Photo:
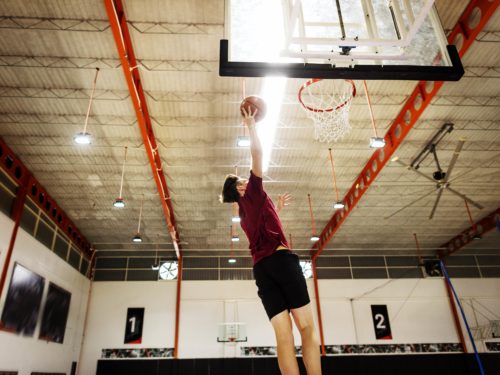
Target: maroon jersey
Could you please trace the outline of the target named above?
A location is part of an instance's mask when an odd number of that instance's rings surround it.
[[[289,247],[282,225],[275,207],[271,199],[263,189],[262,178],[255,176],[251,170],[247,187],[244,196],[240,198],[238,202],[239,208],[240,223],[250,243],[249,247],[253,260],[254,265],[262,259],[274,253],[278,246]]]

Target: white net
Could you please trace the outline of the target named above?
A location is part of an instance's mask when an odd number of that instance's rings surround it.
[[[349,116],[349,111],[355,91],[355,87],[353,82],[349,80],[310,80],[303,86],[299,92],[299,98],[307,116],[313,120],[315,129],[315,139],[321,142],[325,142],[329,143],[337,141],[350,131]]]

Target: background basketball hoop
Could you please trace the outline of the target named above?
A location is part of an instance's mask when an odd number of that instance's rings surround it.
[[[353,80],[334,80],[310,79],[301,86],[298,93],[298,98],[308,117],[313,120],[315,128],[315,139],[321,142],[334,142],[342,137],[350,131],[350,126],[348,116],[353,97],[356,95],[356,88]]]

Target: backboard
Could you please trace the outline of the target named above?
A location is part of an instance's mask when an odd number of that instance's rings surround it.
[[[220,61],[220,76],[255,77],[277,75],[298,78],[388,79],[405,80],[459,80],[464,72],[456,48],[448,45],[433,0],[254,0],[227,0],[225,39],[221,40]]]
[[[224,343],[229,343],[246,342],[247,340],[246,327],[246,323],[238,322],[228,322],[224,323],[218,323],[218,333],[217,342]]]

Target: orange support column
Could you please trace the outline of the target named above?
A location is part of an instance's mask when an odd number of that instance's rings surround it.
[[[176,252],[179,264],[179,269],[177,291],[175,335],[174,357],[176,357],[178,350],[180,299],[182,272],[182,250],[179,244],[180,240],[176,227],[175,219],[164,172],[147,104],[146,96],[143,88],[136,58],[126,19],[124,8],[121,0],[104,0],[104,4],[106,8],[117,50],[122,66],[125,79],[127,84],[148,159],[164,213],[168,231],[171,237],[174,248]]]
[[[178,360],[178,346],[179,338],[180,310],[181,293],[182,275],[182,266],[183,268],[182,262],[183,258],[181,257],[178,261],[178,270],[177,283],[176,306],[176,314],[175,329],[174,348],[173,357]]]
[[[320,300],[318,283],[316,265],[316,259],[314,256],[312,259],[312,266],[314,283],[315,293],[316,305],[320,338],[321,351],[321,355],[324,356],[326,355],[324,339],[323,327]]]

